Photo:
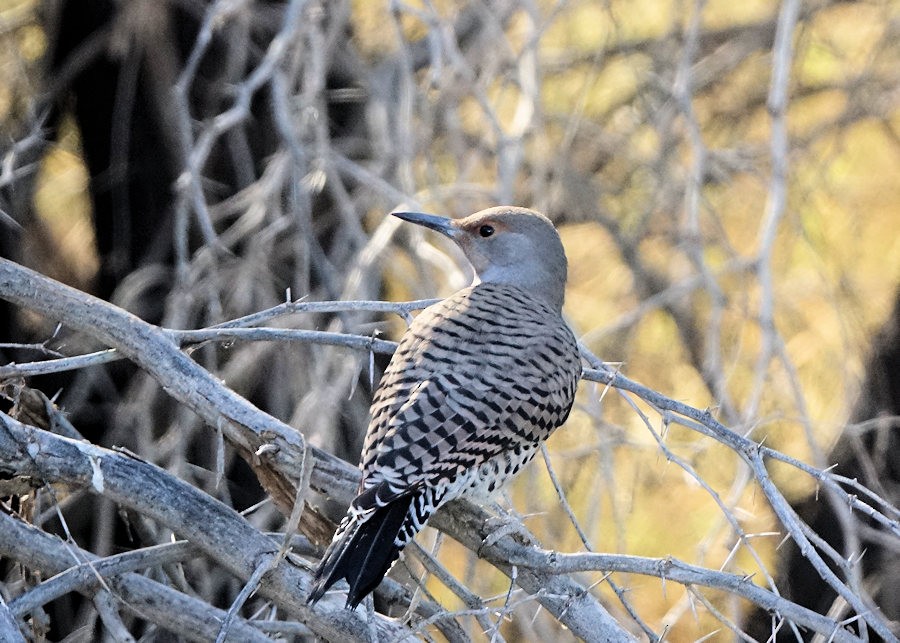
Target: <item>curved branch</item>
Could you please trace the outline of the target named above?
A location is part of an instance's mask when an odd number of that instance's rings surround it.
[[[221,426],[224,434],[254,469],[262,484],[287,515],[295,497],[295,481],[302,469],[304,447],[310,449],[313,465],[309,487],[345,505],[350,503],[358,486],[359,474],[356,468],[315,447],[306,444],[299,432],[266,414],[232,391],[183,353],[164,331],[108,303],[66,286],[0,257],[0,297],[53,319],[102,341],[115,348],[153,376],[169,394],[196,412],[211,426]],[[519,581],[545,608],[554,613],[563,625],[592,641],[629,641],[630,636],[586,588],[573,579],[558,576],[552,579],[554,594],[543,591],[533,575]],[[477,526],[484,522],[486,513],[470,504],[458,505],[455,514],[460,520],[443,523],[443,530],[476,552],[482,545]],[[243,578],[248,579],[253,570],[248,568]],[[570,596],[572,600],[561,600],[558,596]]]
[[[151,518],[164,525],[244,581],[252,577],[260,563],[277,554],[280,543],[256,530],[236,511],[152,464],[138,459],[132,455],[101,448],[86,442],[77,441],[24,425],[4,414],[0,414],[0,465],[4,471],[30,476],[44,483],[60,482],[88,489]],[[408,635],[404,627],[377,616],[373,624],[367,623],[361,612],[346,610],[331,601],[314,610],[304,602],[310,580],[309,572],[284,559],[281,563],[268,570],[260,583],[259,592],[309,625],[316,634],[330,640],[368,640],[371,626],[382,636],[390,638]]]
[[[201,600],[177,591],[163,584],[136,573],[126,573],[106,581],[108,585],[124,603],[141,616],[163,628],[174,630],[188,640],[209,641],[215,636],[226,613]],[[89,561],[96,559],[94,555],[7,514],[0,512],[0,555],[49,576],[70,569],[76,560]],[[232,641],[267,641],[257,629],[249,625],[245,619],[238,619],[231,629]],[[96,574],[93,574],[95,585],[77,587],[78,591],[88,596],[94,594],[100,583]]]
[[[208,341],[241,334],[230,328],[172,332],[154,327],[105,302],[99,301],[5,260],[0,260],[0,296],[35,310],[109,343],[153,375],[169,393],[200,414],[208,424],[226,427],[225,435],[249,460],[268,488],[285,494],[291,503],[304,447],[309,448],[314,463],[310,478],[310,487],[346,504],[352,499],[358,482],[357,470],[314,447],[306,447],[296,431],[261,412],[239,396],[223,387],[212,375],[179,350],[173,339],[200,339]],[[621,640],[628,635],[583,585],[559,573],[579,568],[519,565],[516,561],[542,560],[543,551],[523,526],[517,533],[518,539],[508,536],[486,543],[488,514],[471,504],[456,502],[434,516],[432,523],[510,576],[517,565],[515,581],[576,634],[590,640]],[[674,421],[723,443],[742,457],[750,466],[770,505],[821,575],[877,632],[891,635],[880,615],[867,610],[865,605],[830,569],[809,539],[805,529],[769,476],[764,460],[771,457],[791,463],[839,493],[854,509],[878,518],[896,535],[898,523],[844,490],[831,475],[766,448],[724,427],[712,414],[672,400],[617,373],[602,369],[585,369],[584,378],[630,392],[653,406],[668,421]],[[812,613],[734,575],[698,575],[701,568],[689,569],[678,563],[680,577],[666,576],[670,580],[725,589],[836,640],[854,640],[832,620]],[[370,337],[326,334],[325,340],[360,349],[391,352],[395,344]],[[621,557],[585,559],[562,558],[567,561],[605,561],[611,571],[628,570],[643,574],[657,563]],[[241,562],[227,556],[223,564],[246,579],[253,573],[246,558]],[[247,329],[252,339],[286,339],[282,329]],[[256,553],[264,555],[266,544],[259,540]],[[302,339],[309,342],[318,334],[303,332]],[[586,356],[593,364],[603,365],[591,355]]]

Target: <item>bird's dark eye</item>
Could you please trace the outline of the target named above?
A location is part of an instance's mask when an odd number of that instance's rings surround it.
[[[490,225],[482,225],[479,229],[479,233],[481,237],[485,238],[489,237],[493,235],[495,231],[494,227]]]

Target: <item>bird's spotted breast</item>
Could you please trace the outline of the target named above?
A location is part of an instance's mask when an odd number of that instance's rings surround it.
[[[459,476],[508,450],[540,443],[567,418],[580,370],[576,341],[560,316],[519,288],[495,284],[480,284],[464,290],[424,311],[409,328],[385,373],[372,406],[373,420],[362,461],[365,484],[379,484],[388,471],[410,484],[432,484]]]

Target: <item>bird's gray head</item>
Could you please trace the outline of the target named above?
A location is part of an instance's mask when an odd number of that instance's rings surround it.
[[[478,277],[482,282],[501,283],[517,286],[545,300],[557,310],[561,310],[567,276],[567,261],[560,238],[551,221],[540,213],[520,207],[500,206],[481,211],[459,220],[421,213],[393,212],[395,216],[440,232],[455,241],[472,264]]]

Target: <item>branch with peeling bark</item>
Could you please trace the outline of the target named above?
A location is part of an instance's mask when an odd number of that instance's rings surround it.
[[[295,498],[303,502],[308,488],[345,504],[351,500],[359,480],[355,468],[306,443],[298,431],[265,414],[227,388],[180,349],[197,342],[233,340],[322,341],[358,350],[392,352],[394,344],[366,337],[342,335],[340,342],[329,333],[268,328],[244,328],[279,314],[273,311],[199,331],[166,331],[146,323],[116,307],[62,285],[14,263],[0,259],[0,297],[91,336],[153,375],[169,394],[199,414],[209,426],[219,428],[226,439],[247,460],[284,513],[299,521],[301,532],[314,527],[315,513],[295,506]],[[168,473],[129,454],[112,451],[31,427],[4,415],[0,440],[0,469],[47,483],[56,482],[101,494],[160,523],[186,539],[194,549],[246,582],[252,578],[258,583],[257,591],[317,634],[329,639],[364,640],[380,635],[400,637],[410,634],[404,626],[369,612],[342,610],[335,600],[310,609],[303,603],[310,574],[303,564],[277,555],[282,542],[258,531],[236,512]],[[429,524],[445,532],[502,571],[580,638],[593,641],[628,640],[631,627],[618,623],[576,575],[585,572],[623,572],[653,576],[689,586],[724,590],[746,598],[792,622],[840,642],[860,640],[833,618],[809,611],[738,575],[702,568],[674,560],[600,554],[562,554],[544,550],[520,523],[499,532],[491,528],[491,517],[482,509],[457,501],[438,513]],[[650,404],[667,422],[677,422],[729,446],[749,464],[773,510],[827,580],[858,613],[865,612],[865,599],[853,593],[824,562],[816,536],[807,533],[767,474],[765,460],[774,458],[794,465],[845,499],[853,509],[879,520],[891,537],[900,537],[896,510],[870,495],[867,503],[854,487],[849,491],[827,474],[764,447],[725,428],[711,414],[671,400],[624,377],[587,355],[597,368],[585,370],[585,379],[610,385],[624,395],[633,395]],[[86,564],[90,557],[86,554],[76,561],[29,561],[38,568],[53,573]],[[874,630],[890,638],[890,628],[876,612],[864,616]],[[23,557],[14,547],[13,530],[0,533],[5,556]],[[113,566],[117,583],[138,581],[138,575]],[[379,309],[407,314],[420,304],[384,305]],[[233,617],[228,627],[253,629],[254,625]],[[75,584],[76,591],[94,591],[99,585]],[[7,365],[3,376],[15,376],[18,365]],[[432,608],[430,622],[440,622]],[[283,312],[298,312],[286,305]]]
[[[0,260],[0,297],[85,333],[109,345],[154,376],[171,395],[199,414],[210,426],[221,427],[225,437],[247,460],[275,501],[289,514],[297,495],[295,483],[303,478],[304,449],[310,449],[312,467],[308,477],[311,488],[340,502],[349,503],[358,484],[358,473],[355,468],[314,447],[305,444],[299,432],[269,416],[226,388],[209,373],[184,354],[165,332],[107,303],[65,286],[9,261]],[[573,579],[554,580],[559,589],[554,597],[538,596],[538,600],[572,630],[590,639],[600,633],[604,638],[594,640],[621,640],[628,635],[589,592]],[[566,609],[557,596],[577,597],[579,609]],[[232,560],[227,567],[243,578],[249,578],[252,568],[230,566],[237,562]],[[450,527],[447,532],[459,540],[465,540],[459,528]],[[343,613],[334,618],[345,618]]]

